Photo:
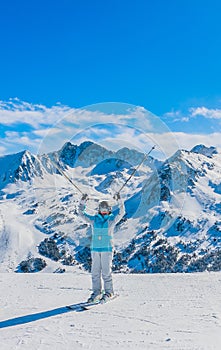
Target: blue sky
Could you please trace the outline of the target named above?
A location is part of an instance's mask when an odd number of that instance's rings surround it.
[[[80,1],[70,0],[40,0],[36,1],[24,0],[0,0],[0,22],[1,44],[0,67],[0,131],[1,141],[0,150],[2,154],[25,148],[35,149],[48,130],[55,130],[54,125],[70,109],[82,108],[88,105],[112,101],[120,103],[126,103],[143,107],[159,117],[179,139],[180,145],[187,148],[198,142],[210,143],[212,133],[214,145],[219,147],[221,112],[221,23],[220,19],[221,5],[220,0],[157,0],[153,1],[143,0],[134,1],[130,0],[84,0]]]

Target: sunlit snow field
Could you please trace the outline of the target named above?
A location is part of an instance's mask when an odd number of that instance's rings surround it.
[[[138,275],[114,274],[115,291],[120,294],[118,298],[106,304],[96,306],[89,310],[81,312],[68,311],[64,305],[77,303],[85,300],[90,293],[90,274],[78,271],[61,274],[51,274],[44,273],[28,274],[0,273],[0,294],[1,302],[0,325],[0,349],[8,350],[23,349],[41,350],[52,349],[66,350],[71,349],[139,349],[212,350],[221,348],[221,296],[220,292],[221,282],[221,273],[175,274],[142,274]]]

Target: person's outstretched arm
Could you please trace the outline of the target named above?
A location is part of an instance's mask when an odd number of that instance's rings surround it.
[[[122,219],[125,214],[125,207],[124,202],[121,198],[119,194],[117,194],[116,198],[119,208],[119,212],[115,215],[113,215],[113,219],[111,221],[111,225],[115,225],[116,223]]]
[[[87,194],[84,194],[81,199],[79,205],[79,214],[81,217],[83,219],[91,224],[94,220],[94,216],[93,215],[89,215],[86,211],[86,203],[88,198]]]

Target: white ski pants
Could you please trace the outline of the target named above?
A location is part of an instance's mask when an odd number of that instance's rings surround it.
[[[103,280],[104,286],[104,291],[107,293],[113,293],[112,271],[112,265],[113,253],[111,252],[96,252],[92,251],[91,253],[92,261],[92,267],[91,271],[92,275],[92,287],[93,291],[96,295],[100,293],[102,289],[101,280],[101,275]]]

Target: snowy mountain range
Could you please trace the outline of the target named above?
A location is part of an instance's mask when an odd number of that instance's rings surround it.
[[[0,271],[33,272],[37,271],[48,272],[63,272],[78,269],[90,270],[90,226],[80,218],[78,210],[81,192],[89,194],[88,211],[92,213],[96,212],[99,200],[107,198],[115,211],[118,205],[113,196],[121,188],[132,172],[140,163],[145,155],[133,149],[123,148],[115,152],[107,149],[98,144],[87,141],[77,146],[68,142],[58,151],[43,155],[37,156],[27,151],[0,157]],[[125,204],[126,213],[123,219],[117,223],[114,236],[115,246],[113,269],[117,272],[138,272],[142,273],[173,272],[216,271],[221,269],[221,254],[220,250],[221,234],[221,154],[213,147],[209,148],[203,145],[197,145],[191,151],[179,150],[171,157],[163,162],[149,156],[121,192],[121,197]],[[67,180],[67,176],[73,182],[75,187]]]

